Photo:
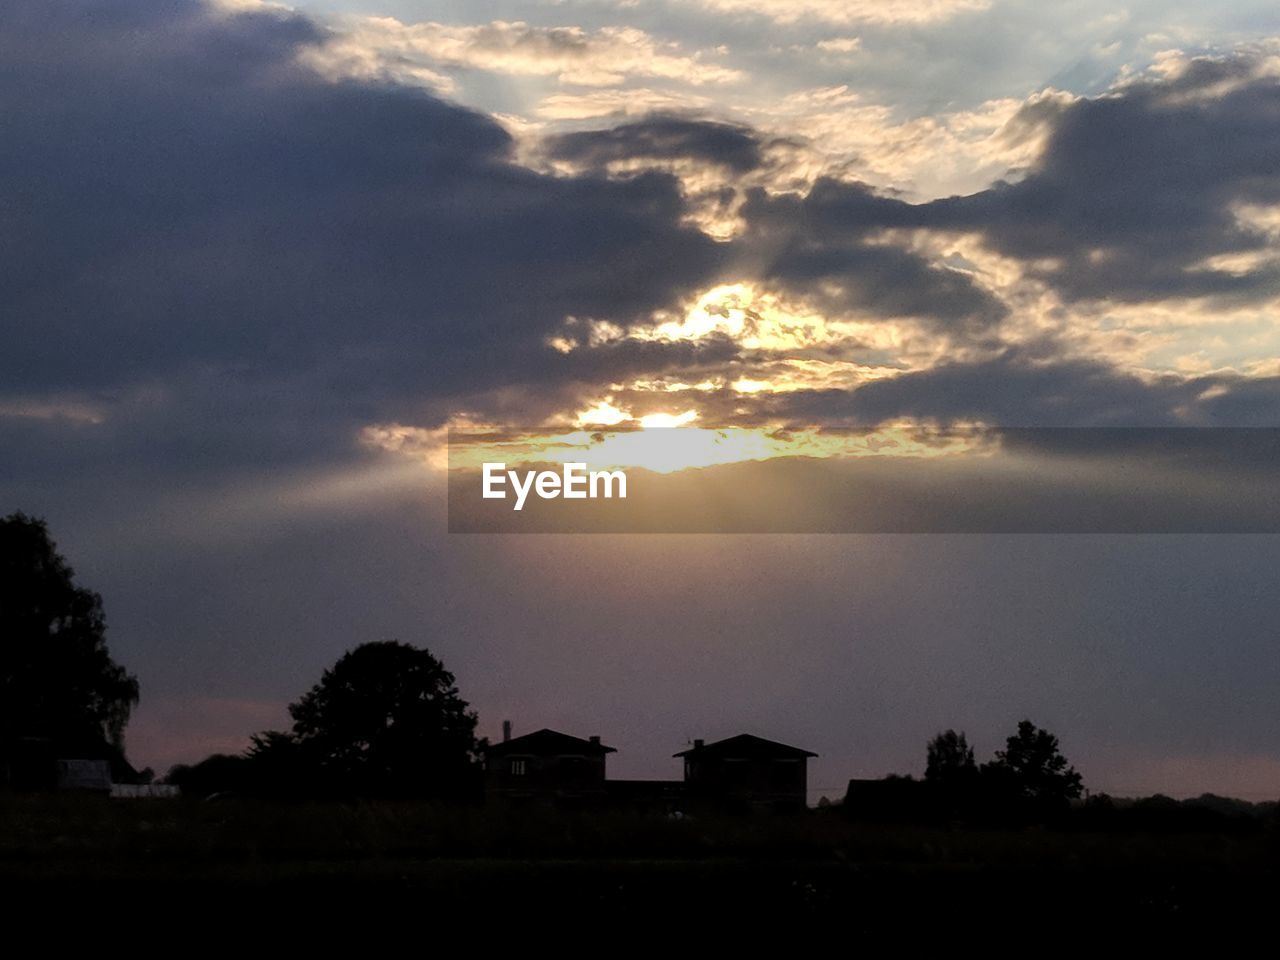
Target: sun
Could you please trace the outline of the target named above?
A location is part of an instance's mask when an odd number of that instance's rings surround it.
[[[863,430],[835,431],[814,427],[785,429],[780,425],[740,426],[692,426],[692,411],[681,414],[653,414],[609,428],[534,431],[513,434],[491,429],[472,433],[453,431],[449,438],[448,469],[480,469],[485,462],[499,461],[510,464],[549,464],[582,463],[590,470],[641,469],[663,474],[736,463],[794,457],[821,459],[878,456],[924,458],[978,452],[983,446],[979,439],[963,432],[942,435],[903,425]]]

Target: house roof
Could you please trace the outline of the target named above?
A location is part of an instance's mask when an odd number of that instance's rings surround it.
[[[616,752],[615,748],[601,744],[598,739],[583,739],[546,728],[487,747],[486,755],[498,756],[510,753],[519,754],[544,755],[575,754],[600,755]]]
[[[817,756],[817,754],[806,750],[747,734],[741,734],[718,742],[695,746],[675,754],[674,757],[739,758],[751,759],[758,758],[797,759]]]

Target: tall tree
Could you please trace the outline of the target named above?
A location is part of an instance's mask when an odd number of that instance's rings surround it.
[[[81,750],[104,744],[122,752],[124,728],[140,694],[137,680],[111,658],[105,640],[106,625],[100,595],[76,585],[73,570],[58,552],[44,521],[18,513],[0,519],[0,746],[29,736],[50,740],[61,750]]]
[[[343,655],[301,699],[289,707],[294,722],[291,738],[300,753],[288,762],[317,770],[325,783],[343,792],[379,796],[421,796],[439,799],[459,798],[473,786],[480,745],[474,736],[478,717],[460,696],[453,676],[432,653],[395,640],[366,643]],[[287,751],[278,736],[264,735],[256,740],[259,760],[270,756],[279,764]]]
[[[1082,792],[1082,779],[1060,751],[1057,736],[1037,727],[1028,719],[1018,724],[1017,733],[1007,739],[1005,749],[996,753],[995,760],[983,767],[984,773],[1004,790],[1019,799],[1047,807],[1064,806],[1069,800],[1078,798]]]
[[[965,734],[949,729],[933,737],[927,745],[927,757],[925,775],[927,781],[943,784],[952,784],[969,779],[977,772],[973,750],[968,744]]]

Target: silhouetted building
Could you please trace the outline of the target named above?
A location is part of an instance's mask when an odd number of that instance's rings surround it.
[[[548,729],[509,739],[509,725],[504,724],[504,741],[488,748],[485,753],[485,786],[487,799],[515,802],[546,802],[569,806],[603,800],[605,793],[605,761],[607,754],[616,752],[614,748],[602,744],[597,736],[583,739]]]
[[[908,820],[920,818],[929,810],[929,783],[897,775],[878,779],[849,779],[842,809],[846,815],[860,819],[887,820]]]
[[[24,791],[79,790],[109,793],[115,781],[129,781],[137,776],[120,751],[104,742],[79,742],[65,744],[48,737],[17,737],[0,744],[0,787]]]
[[[65,758],[57,760],[57,785],[60,790],[81,790],[102,793],[110,793],[112,787],[111,766],[108,760],[76,758]]]
[[[710,744],[695,739],[693,747],[673,755],[684,760],[684,779],[687,802],[692,806],[708,806],[747,812],[765,810],[784,812],[803,810],[807,805],[807,759],[818,755],[812,752],[750,735],[743,734]]]

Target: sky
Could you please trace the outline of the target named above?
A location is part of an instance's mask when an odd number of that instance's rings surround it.
[[[1053,731],[1093,791],[1280,797],[1278,540],[1272,535],[681,535],[450,535],[441,460],[450,429],[514,436],[684,426],[778,445],[767,457],[847,458],[846,431],[931,426],[1280,428],[1280,11],[1266,3],[1027,3],[996,0],[650,0],[487,3],[321,0],[288,6],[241,0],[9,0],[0,11],[0,510],[43,515],[82,583],[104,595],[112,654],[139,677],[143,698],[126,735],[131,759],[157,769],[244,747],[250,733],[287,723],[286,708],[347,648],[391,637],[431,648],[455,674],[486,735],[551,727],[610,743],[614,775],[678,776],[674,754],[691,740],[751,732],[811,749],[813,795],[839,796],[848,778],[922,771],[927,737],[954,726],[988,757],[1024,716]]]

